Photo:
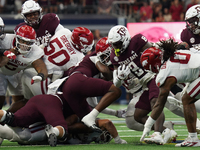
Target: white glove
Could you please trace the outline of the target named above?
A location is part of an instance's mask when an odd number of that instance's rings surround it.
[[[47,34],[49,35],[47,35],[44,37],[43,37],[42,41],[41,41],[44,47],[48,46],[50,41],[51,35]]]
[[[130,73],[130,70],[128,66],[124,65],[121,66],[121,64],[118,68],[118,78],[121,80],[123,80],[127,78]]]
[[[155,120],[151,118],[151,117],[150,115],[146,122],[144,126],[143,134],[141,138],[140,137],[140,141],[143,141],[146,135],[149,135],[150,132],[152,127],[155,122]]]
[[[37,82],[41,82],[44,78],[44,74],[42,73],[38,73],[38,75],[32,77],[31,84],[33,84]]]

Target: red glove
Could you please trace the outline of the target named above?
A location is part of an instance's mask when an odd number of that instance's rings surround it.
[[[6,51],[2,54],[5,54],[3,55],[10,59],[16,59],[16,55],[12,52],[10,51]]]

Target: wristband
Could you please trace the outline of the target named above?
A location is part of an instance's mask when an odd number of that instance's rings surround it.
[[[43,73],[39,73],[36,75],[42,77],[42,80],[44,80],[44,74]]]

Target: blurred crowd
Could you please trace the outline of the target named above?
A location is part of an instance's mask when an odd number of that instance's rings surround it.
[[[40,5],[43,9],[44,14],[45,13],[68,14],[99,14],[114,15],[119,17],[122,16],[131,19],[132,22],[161,22],[166,21],[164,22],[175,21],[184,21],[184,15],[187,9],[192,6],[196,4],[200,3],[199,0],[36,0]],[[0,14],[20,14],[21,7],[25,0],[0,0]],[[19,15],[14,18],[19,20],[20,16]]]

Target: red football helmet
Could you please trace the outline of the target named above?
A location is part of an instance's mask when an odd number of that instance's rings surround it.
[[[97,42],[95,50],[96,50],[96,52],[97,56],[101,63],[102,63],[108,66],[111,65],[110,56],[110,54],[112,49],[110,45],[109,43],[108,45],[108,40],[107,42],[108,37],[103,37],[105,38],[102,38]]]
[[[72,32],[72,34],[71,39],[72,43],[76,49],[84,53],[86,53],[91,50],[94,44],[94,40],[93,33],[88,29],[84,27],[76,27]]]
[[[33,44],[35,43],[36,39],[36,33],[34,29],[30,26],[26,25],[19,27],[16,32],[16,47],[17,47],[19,52],[22,54],[27,54],[31,49]]]
[[[161,50],[154,47],[152,47],[147,49],[146,49],[142,54],[140,58],[140,62],[144,68],[144,69],[149,70],[155,73],[158,73],[159,71],[160,65],[161,67],[162,57],[162,52]]]

